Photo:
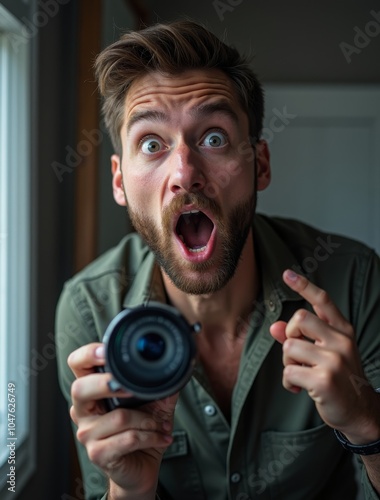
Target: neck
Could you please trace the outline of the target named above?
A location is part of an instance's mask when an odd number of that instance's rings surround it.
[[[211,338],[222,331],[227,332],[232,336],[238,336],[240,331],[238,327],[246,319],[252,308],[259,289],[259,282],[253,242],[252,232],[250,232],[245,243],[238,266],[234,275],[222,289],[214,293],[205,295],[188,295],[177,288],[164,272],[162,273],[165,287],[170,301],[186,318],[189,322],[193,323],[197,321],[201,322],[203,335]]]

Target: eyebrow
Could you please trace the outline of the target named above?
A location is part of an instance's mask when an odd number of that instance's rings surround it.
[[[202,104],[203,105],[198,106],[190,111],[191,115],[195,116],[197,118],[204,118],[213,114],[218,113],[224,114],[230,118],[237,124],[239,123],[239,119],[237,114],[231,105],[227,101],[223,100],[220,100],[215,102]]]
[[[233,120],[237,124],[240,122],[237,114],[229,103],[224,100],[221,100],[216,102],[202,104],[190,110],[190,114],[194,117],[200,119],[205,118],[213,114],[220,113],[224,114]],[[155,110],[141,110],[143,111],[138,111],[132,115],[128,121],[126,128],[127,134],[128,134],[133,126],[143,121],[149,121],[167,123],[170,121],[170,116],[163,112]]]
[[[133,126],[138,123],[142,121],[165,122],[169,122],[169,117],[164,113],[160,111],[152,110],[141,110],[143,111],[138,111],[132,115],[127,124],[126,128],[127,134],[128,134]]]

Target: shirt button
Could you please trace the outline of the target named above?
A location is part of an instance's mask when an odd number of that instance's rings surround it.
[[[272,312],[276,309],[276,305],[274,301],[273,300],[269,300],[269,308],[271,312],[272,310]]]
[[[216,410],[215,406],[211,405],[207,405],[204,407],[204,411],[206,415],[211,416],[215,415],[216,411]]]
[[[236,472],[231,475],[230,479],[232,483],[238,483],[241,479],[241,475],[237,472]]]

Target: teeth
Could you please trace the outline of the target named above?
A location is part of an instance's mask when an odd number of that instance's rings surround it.
[[[186,211],[181,214],[185,218],[185,222],[189,224],[191,219],[190,220],[190,215],[194,215],[200,213],[200,211],[198,210],[189,210],[191,211]]]
[[[182,215],[186,215],[199,213],[201,211],[197,210],[191,210],[189,211],[183,212]]]
[[[196,248],[191,248],[187,247],[190,252],[195,253],[201,252],[206,249],[206,246],[202,246],[204,247]]]

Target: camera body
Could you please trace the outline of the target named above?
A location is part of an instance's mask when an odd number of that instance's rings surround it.
[[[124,389],[132,393],[133,397],[123,398],[110,398],[105,401],[106,407],[109,411],[119,407],[133,408],[151,401],[162,399],[179,391],[191,377],[196,355],[196,347],[193,334],[200,331],[200,323],[190,325],[177,309],[171,306],[151,301],[149,304],[121,311],[109,324],[103,338],[105,349],[106,364],[98,370],[112,373],[113,379],[110,385],[113,390]]]

